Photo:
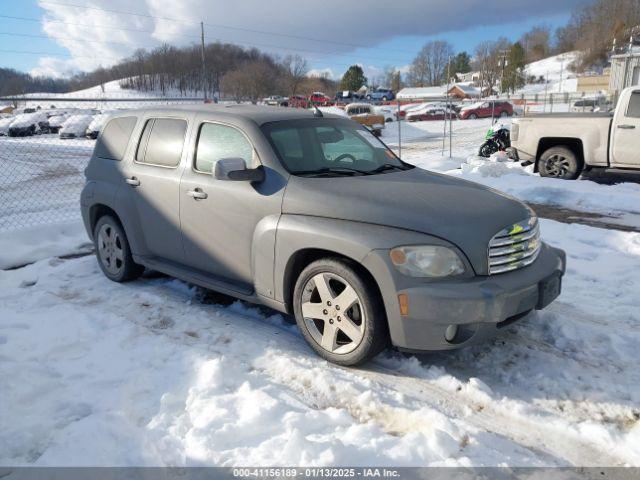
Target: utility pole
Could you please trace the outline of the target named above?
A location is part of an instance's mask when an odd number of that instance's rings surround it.
[[[507,58],[509,51],[507,50],[502,50],[500,53],[499,65],[501,68],[501,77],[500,92],[504,94],[504,77],[505,69],[508,64],[508,62]]]
[[[445,105],[444,126],[443,136],[442,151],[442,157],[444,154],[446,144],[446,140],[447,134],[446,136],[447,126],[447,113],[449,102],[449,84],[450,80],[449,75],[450,57],[448,58],[447,77],[447,85],[445,95]]]
[[[401,124],[401,104],[400,100],[397,96],[400,90],[401,82],[401,73],[398,69],[396,77],[396,89],[397,111],[398,137],[398,156],[401,160],[402,152],[402,145]]]
[[[202,74],[202,78],[203,98],[205,103],[207,102],[206,79],[205,53],[204,27],[203,21],[199,23],[201,23],[201,52]]]
[[[564,57],[561,57],[561,64],[560,77],[559,92],[562,93],[563,91],[563,73]]]
[[[449,90],[447,93],[449,102],[447,103],[448,107],[445,113],[445,120],[448,113],[449,119],[449,158],[453,157],[452,156],[452,114],[451,116],[452,103],[449,94]],[[447,69],[447,76],[450,80],[451,57],[449,57]]]

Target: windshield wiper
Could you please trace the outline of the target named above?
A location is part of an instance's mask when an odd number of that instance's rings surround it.
[[[368,172],[356,169],[353,169],[345,167],[324,167],[319,169],[314,170],[300,171],[293,172],[293,174],[303,176],[316,176],[336,174],[345,176],[364,175],[368,173]]]
[[[388,170],[405,170],[404,166],[386,163],[374,169],[366,172],[368,174],[372,174],[381,173]]]

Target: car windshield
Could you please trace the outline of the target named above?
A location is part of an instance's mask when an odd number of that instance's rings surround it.
[[[370,132],[356,123],[348,120],[319,118],[306,120],[284,121],[268,123],[262,126],[263,131],[286,169],[293,175],[306,176],[344,176],[369,175],[409,169],[414,167],[399,159],[388,147]]]

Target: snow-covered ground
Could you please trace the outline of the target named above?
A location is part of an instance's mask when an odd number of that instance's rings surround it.
[[[410,357],[389,351],[362,369],[344,369],[326,363],[313,354],[295,328],[277,314],[237,302],[229,303],[177,280],[154,276],[124,285],[114,284],[101,275],[93,256],[64,260],[49,258],[20,269],[0,272],[0,375],[4,380],[0,417],[0,465],[397,465],[640,465],[640,374],[637,368],[640,328],[639,305],[640,235],[542,221],[543,238],[568,252],[568,270],[561,298],[544,312],[533,313],[492,342],[455,352]]]
[[[462,465],[640,465],[640,377],[637,348],[640,337],[640,234],[541,220],[543,239],[567,251],[568,269],[561,297],[544,311],[534,313],[504,330],[504,335],[485,344],[452,352],[413,356],[388,351],[363,368],[347,369],[328,364],[314,354],[294,327],[280,314],[223,297],[156,274],[125,285],[109,282],[100,272],[94,257],[67,255],[86,251],[85,238],[76,212],[70,223],[0,234],[0,269],[33,263],[13,270],[0,270],[0,399],[0,465]],[[402,123],[402,158],[419,166],[490,185],[525,200],[602,213],[640,215],[640,188],[637,184],[602,185],[587,181],[566,182],[541,178],[519,165],[480,161],[474,155],[491,121],[453,121],[453,158],[442,157],[443,122]],[[34,137],[22,141],[24,157],[33,161],[33,152],[40,152],[33,181],[45,189],[48,177],[40,173],[74,158],[81,179],[81,164],[93,142],[48,140],[62,152],[77,148],[69,157],[47,155]],[[2,219],[32,215],[27,200],[2,213]],[[397,150],[397,121],[386,127],[382,139]],[[48,209],[45,198],[33,200],[42,219],[63,207]]]

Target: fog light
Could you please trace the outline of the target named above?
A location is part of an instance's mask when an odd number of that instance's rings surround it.
[[[446,330],[445,333],[445,340],[448,342],[452,342],[455,338],[458,332],[458,326],[456,325],[449,325]]]

